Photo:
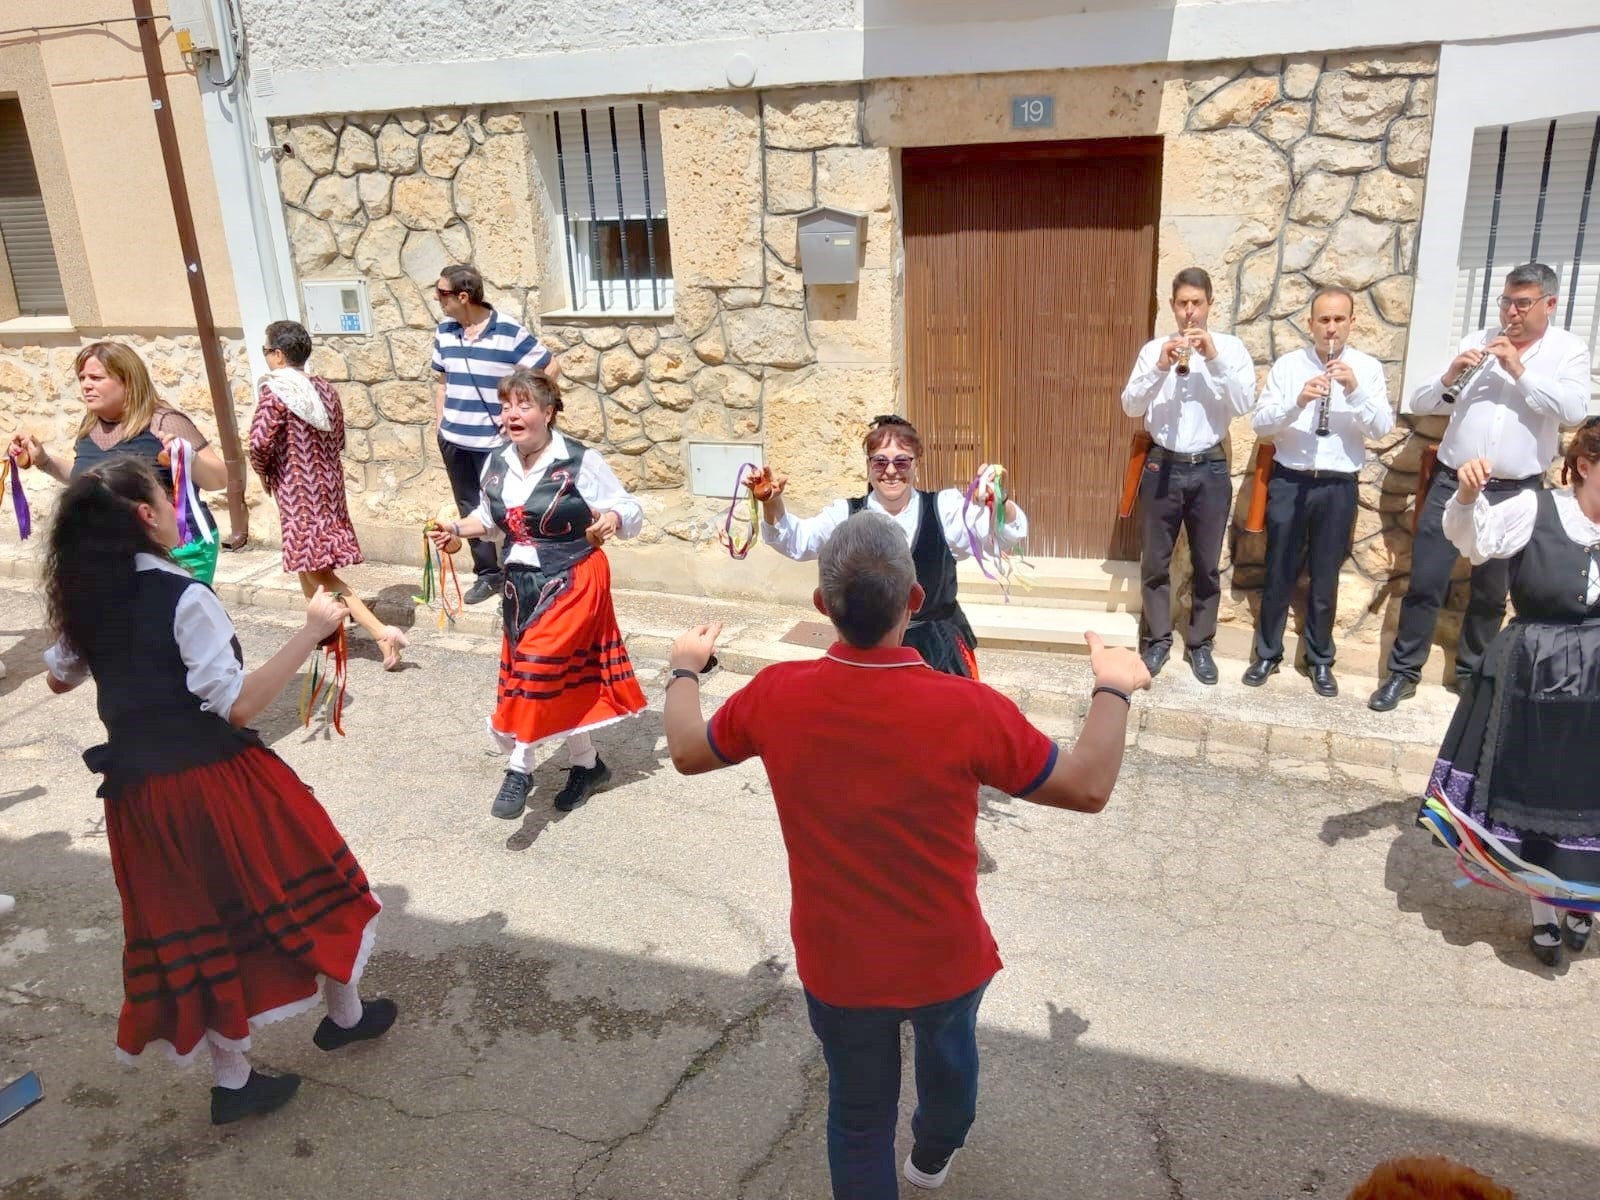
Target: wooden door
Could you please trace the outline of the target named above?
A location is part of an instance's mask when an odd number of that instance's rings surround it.
[[[1026,549],[1032,555],[1105,559],[1137,558],[1134,523],[1115,516],[1130,434],[1139,426],[1121,413],[1120,394],[1139,349],[1153,332],[1161,141],[1151,139],[911,149],[903,151],[907,409],[925,444],[924,486],[939,487],[968,483],[979,462],[1000,462],[1009,469],[1032,526]]]

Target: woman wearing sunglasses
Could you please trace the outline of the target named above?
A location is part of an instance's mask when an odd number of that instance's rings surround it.
[[[981,541],[989,537],[989,509],[979,505],[989,497],[976,497],[970,506],[960,490],[922,491],[914,485],[923,446],[914,425],[900,416],[875,417],[864,440],[870,488],[865,496],[835,501],[814,517],[799,520],[787,512],[782,497],[788,477],[773,476],[770,498],[763,500],[762,541],[797,562],[815,559],[831,534],[852,515],[865,509],[887,514],[901,527],[911,547],[918,580],[927,598],[905,636],[905,644],[918,650],[929,665],[946,673],[977,679],[976,638],[957,600],[956,559],[970,555],[974,537]],[[1000,528],[994,531],[1002,548],[1010,550],[1027,538],[1027,515],[1008,498]]]
[[[1600,547],[1600,417],[1590,417],[1574,434],[1565,457],[1562,490],[1524,490],[1495,506],[1483,492],[1493,465],[1482,457],[1460,468],[1458,489],[1444,516],[1445,535],[1475,564],[1509,558],[1510,592],[1517,616],[1491,644],[1460,700],[1428,787],[1490,831],[1522,859],[1562,881],[1600,887],[1600,811],[1595,802],[1595,779],[1600,767]],[[1549,967],[1562,963],[1564,941],[1575,952],[1584,948],[1592,928],[1593,916],[1532,900],[1532,954]]]

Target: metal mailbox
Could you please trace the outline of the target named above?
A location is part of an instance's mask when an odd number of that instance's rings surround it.
[[[797,221],[800,268],[805,285],[852,285],[858,282],[862,260],[866,220],[864,214],[820,206],[799,216]]]

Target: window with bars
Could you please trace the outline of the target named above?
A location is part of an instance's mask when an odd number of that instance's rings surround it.
[[[1541,261],[1557,272],[1560,291],[1554,321],[1583,339],[1592,348],[1592,368],[1600,382],[1600,230],[1589,230],[1591,215],[1600,225],[1600,202],[1596,201],[1597,160],[1600,156],[1600,113],[1476,130],[1459,254],[1453,332],[1457,339],[1496,320],[1495,300],[1508,270],[1524,262]]]
[[[20,314],[27,315],[64,315],[68,311],[36,168],[19,101],[15,99],[0,99],[0,239]]]
[[[560,110],[550,114],[556,160],[557,201],[562,219],[567,279],[572,309],[583,312],[612,313],[666,312],[672,306],[672,269],[658,113],[654,106],[634,103]]]

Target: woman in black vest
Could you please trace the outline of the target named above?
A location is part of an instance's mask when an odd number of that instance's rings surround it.
[[[989,510],[968,505],[961,490],[923,491],[915,487],[917,466],[922,452],[920,437],[910,422],[896,415],[875,417],[864,440],[870,489],[866,496],[838,500],[810,519],[798,519],[787,513],[782,497],[787,477],[774,477],[771,498],[763,501],[762,541],[797,562],[815,559],[832,532],[853,514],[867,508],[887,514],[903,529],[911,546],[918,579],[927,597],[906,635],[905,644],[918,650],[929,665],[946,673],[977,679],[976,638],[957,600],[956,559],[970,556],[973,536],[981,540],[989,535]],[[1027,515],[1009,499],[997,538],[1004,549],[1012,549],[1027,537]]]
[[[514,820],[525,808],[536,746],[559,737],[566,740],[570,776],[553,803],[561,811],[573,810],[610,782],[610,772],[593,747],[590,731],[641,713],[647,705],[623,644],[613,608],[609,562],[600,548],[610,537],[632,538],[643,525],[643,512],[599,454],[554,428],[562,405],[557,385],[542,373],[520,368],[498,383],[506,447],[491,454],[484,468],[479,508],[431,534],[436,544],[453,554],[463,537],[508,541],[502,597],[504,637],[496,708],[488,723],[491,738],[511,759],[490,812],[497,817]]]
[[[114,455],[133,455],[151,463],[171,497],[173,484],[170,466],[157,461],[169,442],[180,439],[194,447],[194,484],[198,489],[219,490],[227,487],[227,465],[188,417],[160,401],[143,359],[131,348],[118,342],[102,341],[84,346],[76,356],[75,371],[86,408],[72,456],[52,454],[34,437],[20,432],[11,439],[10,452],[19,462],[28,462],[64,484]],[[208,586],[213,580],[220,544],[209,509],[201,500],[171,558]],[[209,542],[202,536],[199,521],[203,519],[214,533]]]
[[[1566,881],[1600,887],[1600,811],[1595,781],[1600,775],[1600,482],[1600,416],[1583,424],[1570,442],[1564,472],[1572,490],[1528,490],[1499,505],[1490,505],[1481,490],[1492,470],[1483,458],[1462,466],[1456,498],[1446,509],[1445,533],[1474,564],[1497,558],[1510,558],[1510,593],[1517,615],[1492,644],[1460,701],[1428,785],[1505,843],[1526,862]],[[1589,914],[1532,900],[1531,950],[1546,966],[1557,966],[1563,958],[1562,937],[1574,952],[1585,947],[1594,921]]]
[[[92,676],[107,741],[83,755],[91,770],[104,775],[106,831],[123,912],[125,997],[115,1038],[119,1057],[131,1059],[156,1046],[182,1065],[207,1049],[215,1076],[210,1115],[215,1125],[270,1111],[290,1099],[299,1077],[259,1075],[246,1057],[253,1029],[316,1006],[320,983],[329,1012],[312,1039],[324,1051],[380,1035],[394,1021],[396,1007],[388,999],[362,1003],[356,985],[371,949],[379,903],[343,839],[311,792],[247,725],[280,693],[321,640],[341,626],[348,611],[321,590],[308,603],[305,625],[264,665],[247,673],[231,622],[210,589],[174,565],[169,552],[179,539],[175,509],[147,462],[121,454],[72,481],[58,506],[47,549],[45,585],[51,623],[60,640],[45,654],[50,691],[62,694]]]

